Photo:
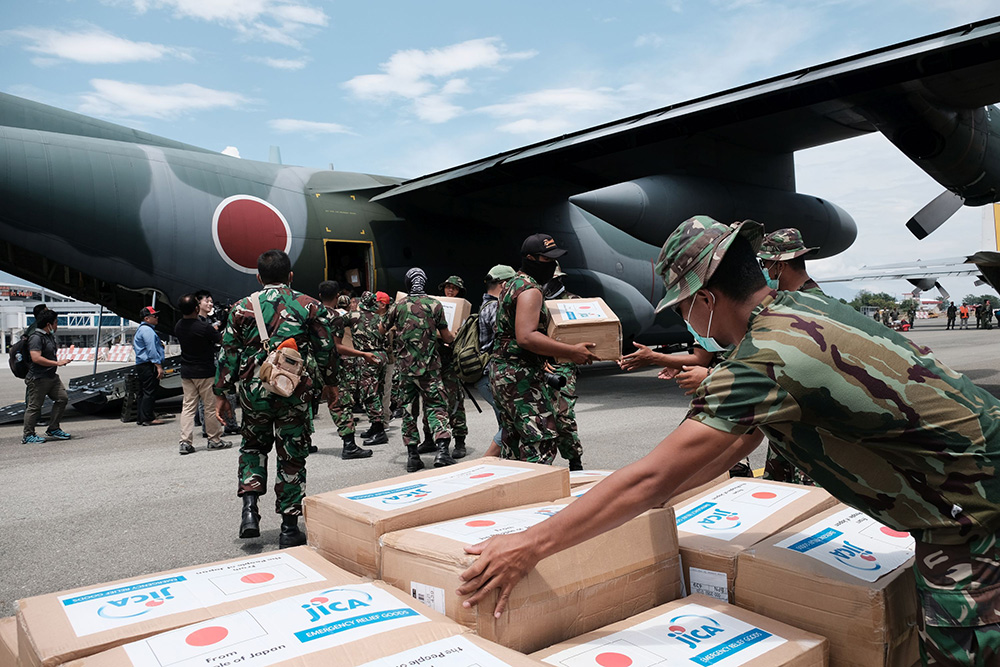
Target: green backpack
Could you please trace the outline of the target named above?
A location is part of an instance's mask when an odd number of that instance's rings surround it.
[[[453,344],[453,358],[459,379],[464,383],[475,383],[482,377],[489,359],[489,353],[480,350],[478,326],[479,314],[471,314],[463,323],[457,332]]]

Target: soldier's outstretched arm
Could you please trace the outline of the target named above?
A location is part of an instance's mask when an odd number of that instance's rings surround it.
[[[513,587],[542,559],[620,525],[648,509],[666,503],[689,478],[703,476],[698,473],[718,459],[735,456],[734,446],[741,436],[716,430],[699,422],[687,419],[648,454],[638,461],[614,473],[556,515],[520,533],[496,537],[466,548],[466,552],[480,556],[461,576],[463,583],[457,590],[458,595],[469,596],[462,604],[467,607],[474,606],[496,590],[499,595],[494,613],[498,618],[505,609]],[[749,442],[744,442],[744,449],[751,446]]]

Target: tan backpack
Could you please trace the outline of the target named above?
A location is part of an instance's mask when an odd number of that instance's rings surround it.
[[[292,395],[297,387],[304,372],[304,360],[296,348],[280,346],[272,350],[265,326],[259,301],[260,292],[256,292],[249,297],[264,350],[268,352],[266,359],[261,365],[258,374],[263,386],[267,391],[283,397],[288,397]]]

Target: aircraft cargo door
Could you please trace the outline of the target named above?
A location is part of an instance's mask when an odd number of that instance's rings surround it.
[[[373,267],[373,247],[371,242],[361,241],[325,240],[326,279],[337,281],[342,289],[349,289],[353,296],[360,296],[365,290],[375,290],[375,279]]]

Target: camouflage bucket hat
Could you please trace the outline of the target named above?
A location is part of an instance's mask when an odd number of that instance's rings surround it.
[[[654,270],[664,281],[666,293],[655,310],[659,312],[692,295],[706,284],[719,265],[728,249],[737,236],[744,236],[750,243],[752,249],[756,254],[763,237],[763,225],[751,220],[725,225],[707,216],[694,216],[681,224],[667,239],[658,257]]]
[[[765,235],[758,254],[759,259],[770,261],[787,261],[791,259],[812,253],[818,250],[818,247],[806,247],[801,234],[799,230],[794,228],[784,228]]]
[[[443,291],[446,285],[451,285],[459,290],[459,298],[465,295],[465,289],[464,282],[460,276],[452,275],[438,285],[438,291],[443,293]]]

